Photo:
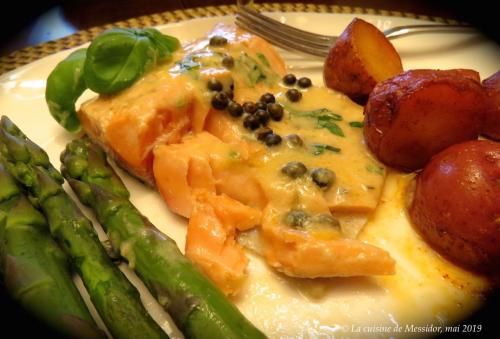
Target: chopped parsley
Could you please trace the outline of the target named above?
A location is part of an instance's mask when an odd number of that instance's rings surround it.
[[[315,155],[320,155],[324,153],[326,151],[330,151],[336,153],[340,153],[341,149],[330,145],[324,144],[312,144],[312,154]]]
[[[352,127],[359,128],[363,128],[364,124],[363,122],[357,121],[348,122],[350,123],[348,124]]]
[[[383,167],[371,164],[369,164],[366,166],[366,170],[372,173],[378,174],[379,175],[383,175],[384,173],[384,169]]]
[[[331,133],[341,137],[345,136],[342,130],[336,121],[341,121],[343,120],[342,116],[329,110],[330,109],[323,108],[307,111],[299,111],[286,107],[290,114],[290,118],[295,117],[304,117],[314,119],[316,120],[316,128],[325,128],[331,132]]]
[[[259,59],[262,63],[263,64],[267,67],[270,68],[270,64],[268,60],[267,59],[264,54],[260,53],[258,53],[256,54]]]

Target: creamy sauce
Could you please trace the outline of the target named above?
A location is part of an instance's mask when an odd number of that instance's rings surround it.
[[[363,120],[362,108],[340,94],[318,86],[303,90],[302,99],[297,103],[289,102],[284,93],[288,89],[279,83],[285,67],[272,49],[257,48],[251,36],[243,34],[236,43],[223,48],[207,48],[208,39],[197,41],[175,55],[173,62],[151,72],[131,88],[114,97],[102,97],[84,105],[80,115],[87,131],[112,149],[130,169],[140,176],[151,176],[151,150],[169,147],[165,162],[171,165],[170,171],[181,173],[165,186],[176,201],[166,200],[172,210],[183,215],[189,215],[191,189],[200,187],[222,193],[253,207],[273,206],[276,224],[286,224],[286,214],[293,210],[305,211],[314,216],[328,214],[339,221],[340,227],[331,227],[314,220],[304,228],[295,231],[318,240],[354,239],[371,244],[388,252],[396,261],[396,275],[344,278],[295,279],[269,268],[263,258],[249,253],[248,276],[239,295],[233,300],[249,319],[271,337],[312,337],[322,335],[347,335],[357,337],[398,335],[415,336],[415,332],[404,330],[405,325],[449,324],[461,319],[481,304],[481,293],[489,287],[487,281],[456,267],[440,257],[422,241],[409,224],[404,207],[405,190],[412,177],[388,172],[367,150],[363,141],[362,129],[356,125]],[[226,90],[233,84],[236,101],[257,100],[263,92],[271,91],[286,109],[282,121],[269,123],[269,127],[283,137],[297,133],[304,143],[299,147],[291,147],[285,140],[278,146],[268,147],[256,139],[255,133],[243,128],[241,118],[230,117],[228,113],[210,109],[211,92],[206,89],[206,81],[212,77],[219,79]],[[335,182],[327,189],[322,189],[313,182],[309,173],[297,179],[288,178],[280,169],[290,161],[301,161],[308,169],[327,168],[335,173]],[[257,228],[240,236],[241,242],[259,254],[264,253],[261,230]],[[230,71],[220,65],[223,54],[232,55],[236,67]],[[224,35],[231,41],[237,39],[233,32],[222,31],[213,33]],[[393,330],[363,328],[371,325]],[[402,332],[393,331],[399,325],[403,326]],[[313,265],[317,257],[309,259]]]
[[[396,275],[390,276],[317,279],[295,279],[270,271],[261,258],[252,255],[249,266],[249,277],[239,297],[233,300],[246,316],[272,338],[295,337],[312,337],[386,338],[391,336],[402,337],[427,337],[438,332],[425,332],[417,333],[415,327],[421,326],[430,330],[430,326],[444,328],[462,320],[483,304],[483,292],[490,287],[487,280],[457,267],[440,256],[422,240],[409,223],[404,206],[406,189],[412,177],[394,172],[388,174],[379,206],[358,237],[389,251],[396,260]],[[395,329],[401,325],[401,332]]]

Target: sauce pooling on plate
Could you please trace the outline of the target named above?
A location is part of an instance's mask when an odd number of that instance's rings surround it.
[[[236,294],[245,280],[247,259],[242,247],[236,240],[237,233],[253,231],[255,242],[244,242],[262,254],[270,266],[290,276],[311,278],[339,276],[382,275],[394,273],[394,261],[386,251],[356,239],[368,216],[377,206],[385,176],[385,169],[367,152],[360,127],[363,109],[345,97],[327,89],[314,86],[306,78],[291,82],[291,76],[285,77],[284,63],[274,49],[263,40],[230,26],[218,25],[208,38],[194,42],[175,54],[173,61],[152,71],[131,87],[116,95],[99,97],[82,105],[79,115],[86,132],[116,157],[121,164],[138,177],[156,185],[172,211],[189,218],[186,253],[225,293]]]

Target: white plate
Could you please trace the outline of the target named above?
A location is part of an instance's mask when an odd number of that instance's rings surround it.
[[[274,273],[259,259],[252,256],[249,267],[250,276],[241,294],[234,302],[251,321],[271,337],[319,337],[335,335],[353,337],[388,336],[387,330],[404,335],[427,335],[431,332],[447,330],[440,325],[461,320],[479,306],[481,300],[472,293],[485,287],[484,281],[454,267],[446,268],[446,263],[426,246],[409,226],[401,206],[395,204],[400,176],[390,176],[385,187],[383,199],[388,201],[377,210],[376,216],[367,227],[367,235],[380,234],[376,244],[388,250],[398,262],[396,277],[372,278],[334,279],[326,281],[296,281]],[[8,116],[33,140],[47,151],[53,163],[58,167],[60,153],[73,136],[68,133],[51,118],[44,100],[45,82],[50,70],[71,52],[65,50],[0,76],[0,113]],[[479,71],[483,79],[500,69],[500,47],[479,34],[439,34],[435,33],[408,37],[393,41],[400,55],[405,69],[424,68],[442,69],[455,68],[470,68]],[[156,192],[143,186],[126,174],[121,173],[132,194],[132,201],[158,228],[176,240],[180,248],[184,248],[186,220],[171,214]],[[274,13],[271,15],[297,27],[325,34],[340,34],[354,16],[346,14],[295,13]],[[158,27],[164,32],[176,36],[184,42],[203,36],[219,21],[234,22],[231,16],[190,20]],[[315,84],[322,84],[321,61],[288,52],[281,51],[290,69],[297,74],[310,76]],[[123,268],[140,290],[145,303],[155,319],[174,337],[182,335],[169,324],[169,319],[133,273]],[[358,15],[382,29],[404,24],[423,23],[413,19],[364,15]],[[428,326],[432,324],[438,327],[415,328],[405,326]],[[93,95],[87,92],[79,102]],[[438,261],[439,265],[427,265]]]

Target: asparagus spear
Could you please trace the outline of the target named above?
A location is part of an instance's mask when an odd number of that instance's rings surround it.
[[[190,338],[261,338],[265,336],[247,320],[239,311],[179,250],[175,242],[155,228],[133,205],[129,200],[129,192],[115,172],[106,161],[105,152],[87,138],[70,142],[61,156],[62,172],[82,203],[91,207],[96,214],[97,218],[106,230],[113,245],[135,270],[152,293],[170,314],[183,333]]]
[[[39,147],[28,139],[5,115],[0,122],[0,151],[6,161],[6,167],[16,180],[24,186],[36,201],[47,218],[51,233],[65,252],[71,257],[72,263],[82,279],[96,308],[114,338],[169,338],[148,314],[141,303],[139,293],[123,274],[113,263],[104,250],[91,223],[82,213],[61,186],[63,179],[50,163],[47,154]]]
[[[0,275],[9,294],[25,308],[43,320],[57,331],[72,337],[83,338],[95,338],[104,337],[104,333],[97,328],[85,304],[72,280],[66,255],[62,251],[48,234],[48,227],[42,214],[36,209],[32,205],[0,162],[0,220],[0,253]]]

